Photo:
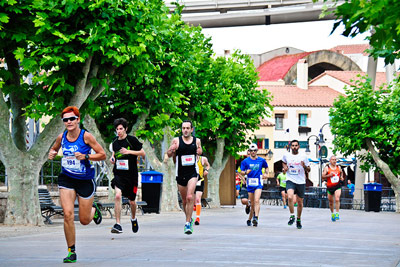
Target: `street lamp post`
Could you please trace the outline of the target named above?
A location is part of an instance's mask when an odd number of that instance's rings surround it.
[[[319,186],[321,186],[322,180],[322,162],[321,157],[318,153],[318,147],[321,143],[321,139],[316,135],[310,135],[307,140],[306,153],[309,154],[311,152],[309,146],[309,142],[311,137],[315,137],[316,138],[316,142],[314,143],[316,146],[316,157],[318,158],[319,164],[319,176],[318,178],[319,182]]]

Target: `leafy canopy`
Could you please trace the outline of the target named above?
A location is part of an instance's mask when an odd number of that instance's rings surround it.
[[[189,117],[195,121],[196,129],[196,136],[200,137],[205,145],[206,149],[211,152],[216,148],[216,141],[220,138],[225,139],[225,151],[232,155],[234,155],[246,147],[246,135],[251,131],[259,127],[260,122],[260,118],[267,116],[272,108],[270,104],[271,98],[270,92],[257,90],[258,84],[258,76],[251,58],[247,55],[240,54],[240,51],[236,51],[229,57],[220,57],[211,60],[208,66],[203,73],[199,73],[197,79],[204,81],[198,88],[193,88],[190,92],[191,97],[190,106],[187,108]]]
[[[386,64],[393,63],[395,59],[400,58],[400,1],[394,0],[376,0],[372,1],[362,0],[354,0],[339,3],[333,12],[339,20],[334,25],[332,32],[336,30],[339,25],[343,24],[345,28],[342,34],[346,36],[354,37],[361,33],[369,32],[374,28],[374,32],[367,38],[371,44],[370,54],[376,59],[380,57],[384,58]],[[338,0],[332,0],[337,3],[340,1]]]
[[[152,79],[147,79],[145,73],[154,72],[157,67],[149,59],[148,52],[157,34],[157,29],[163,22],[162,17],[167,16],[168,10],[162,1],[152,0],[119,1],[115,0],[90,1],[80,0],[51,1],[44,0],[26,1],[0,1],[0,58],[5,58],[8,68],[0,68],[2,81],[0,89],[6,94],[13,92],[18,95],[19,101],[23,103],[24,109],[31,117],[39,118],[43,115],[54,115],[70,101],[71,95],[77,91],[80,80],[85,79],[84,70],[90,61],[89,87],[97,88],[126,82],[126,77],[130,75],[129,80],[135,79],[137,84],[151,84],[157,82]],[[29,76],[29,84],[23,80]]]
[[[336,151],[340,151],[346,156],[363,149],[368,150],[365,140],[370,138],[377,149],[380,158],[390,166],[392,172],[396,175],[400,175],[400,164],[399,160],[400,154],[400,82],[398,81],[388,86],[387,88],[383,87],[378,90],[373,90],[369,80],[366,76],[361,79],[356,81],[354,85],[346,89],[346,96],[341,96],[334,102],[334,106],[330,111],[331,120],[330,124],[332,132],[335,136],[334,143]],[[366,161],[363,167],[366,171],[371,166],[377,166],[369,153],[365,158]]]

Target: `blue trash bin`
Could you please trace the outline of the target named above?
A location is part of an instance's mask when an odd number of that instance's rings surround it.
[[[163,173],[155,171],[147,171],[141,173],[142,193],[142,201],[146,201],[147,205],[142,207],[144,213],[155,213],[160,214],[161,201],[162,187],[163,177]]]
[[[369,184],[364,184],[364,191],[365,207],[365,211],[373,211],[378,212],[380,211],[381,201],[382,188],[382,184],[376,183],[367,183]]]

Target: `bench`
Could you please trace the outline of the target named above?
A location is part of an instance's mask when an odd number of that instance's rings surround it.
[[[130,203],[128,198],[124,197],[122,197],[122,206],[126,211],[125,215],[126,214],[127,215],[130,210]],[[147,206],[147,202],[145,201],[136,201],[137,209],[141,211],[142,215],[144,215],[143,206]]]
[[[62,215],[63,217],[63,211],[62,207],[55,205],[55,204],[52,199],[48,190],[43,188],[39,188],[38,191],[39,195],[39,199],[41,211],[41,215],[45,218],[45,223],[52,224],[52,222],[50,218],[55,215]]]
[[[102,203],[98,201],[96,201],[99,207],[102,211],[107,212],[109,213],[111,218],[113,218],[113,214],[112,210],[114,209],[115,205],[115,203],[114,202],[108,203]],[[125,197],[122,197],[122,210],[125,210],[125,215],[127,215],[130,210],[130,206],[129,199]],[[144,213],[142,207],[147,205],[147,202],[145,201],[136,201],[137,207],[141,212],[143,216]]]
[[[212,199],[210,198],[203,198],[202,197],[201,202],[202,207],[206,207],[210,208],[209,202],[212,202]]]

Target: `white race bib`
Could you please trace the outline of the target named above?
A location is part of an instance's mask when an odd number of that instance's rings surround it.
[[[248,178],[248,186],[258,186],[259,184],[259,179],[257,178]]]
[[[299,169],[291,168],[289,168],[289,174],[294,175],[298,175],[299,173]]]
[[[181,156],[182,167],[183,166],[191,166],[195,164],[195,155],[185,155]]]
[[[123,160],[117,160],[116,163],[116,169],[121,170],[129,170],[129,166],[128,161],[127,159]]]
[[[339,176],[335,175],[336,176],[331,177],[331,182],[334,183],[338,183],[339,181]]]
[[[73,171],[80,171],[81,169],[81,162],[76,157],[72,156],[64,156],[62,159],[62,166],[66,169]]]

